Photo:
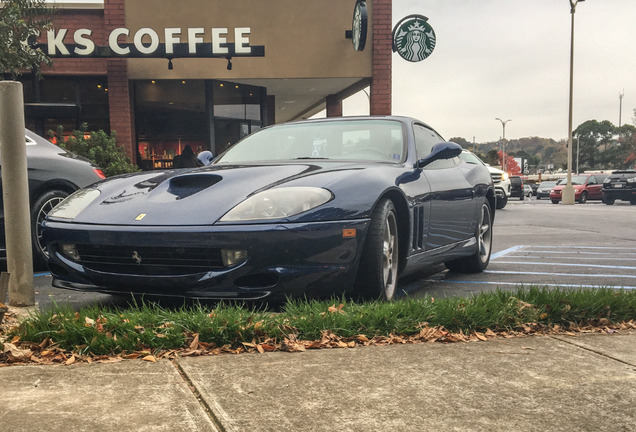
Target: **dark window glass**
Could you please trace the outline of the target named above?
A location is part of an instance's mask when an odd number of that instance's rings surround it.
[[[27,127],[42,135],[47,135],[49,131],[56,131],[61,126],[66,136],[83,123],[87,123],[89,131],[99,130],[110,131],[108,94],[107,81],[106,77],[73,77],[69,76],[61,77],[45,77],[40,80],[34,80],[30,75],[19,78],[23,85],[26,119]]]
[[[209,148],[209,121],[206,109],[206,103],[205,80],[140,80],[135,82],[135,114],[140,164],[143,169],[155,169],[172,168],[175,156],[180,156],[188,146],[195,154]]]
[[[213,100],[215,117],[220,117],[251,120],[261,120],[261,93],[260,88],[246,85],[226,82],[215,82]]]

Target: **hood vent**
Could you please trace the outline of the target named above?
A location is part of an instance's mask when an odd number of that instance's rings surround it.
[[[205,189],[217,183],[222,180],[221,176],[210,174],[192,174],[190,175],[184,175],[171,178],[169,182],[168,192],[174,195],[179,199],[184,199]]]

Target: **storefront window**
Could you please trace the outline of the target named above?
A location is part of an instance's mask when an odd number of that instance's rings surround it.
[[[206,109],[206,101],[205,80],[140,80],[135,82],[135,111],[136,127],[138,138],[138,157],[140,166],[144,169],[154,169],[173,168],[175,156],[181,155],[188,146],[195,154],[209,148],[209,121]]]
[[[108,89],[106,77],[47,77],[40,80],[26,76],[20,79],[23,85],[25,108],[25,121],[28,128],[43,136],[47,136],[49,131],[57,132],[58,128],[62,127],[64,135],[68,136],[83,123],[87,124],[89,131],[103,130],[110,133],[109,118]]]
[[[257,87],[227,82],[216,82],[214,88],[214,113],[215,117],[220,117],[261,121],[261,89]]]

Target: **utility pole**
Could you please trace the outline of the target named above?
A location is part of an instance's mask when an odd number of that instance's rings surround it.
[[[619,92],[619,119],[618,126],[621,127],[622,123],[622,102],[624,94],[624,88],[623,90],[620,94]]]
[[[497,120],[501,122],[503,130],[502,147],[502,170],[507,173],[506,166],[506,160],[505,139],[505,127],[507,122],[511,121],[511,119],[503,120],[499,118],[495,118],[495,120]]]

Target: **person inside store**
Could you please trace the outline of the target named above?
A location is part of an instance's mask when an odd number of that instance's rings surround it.
[[[197,166],[197,160],[196,156],[190,146],[191,145],[186,145],[183,150],[181,154],[174,157],[173,162],[173,168],[188,168]]]

